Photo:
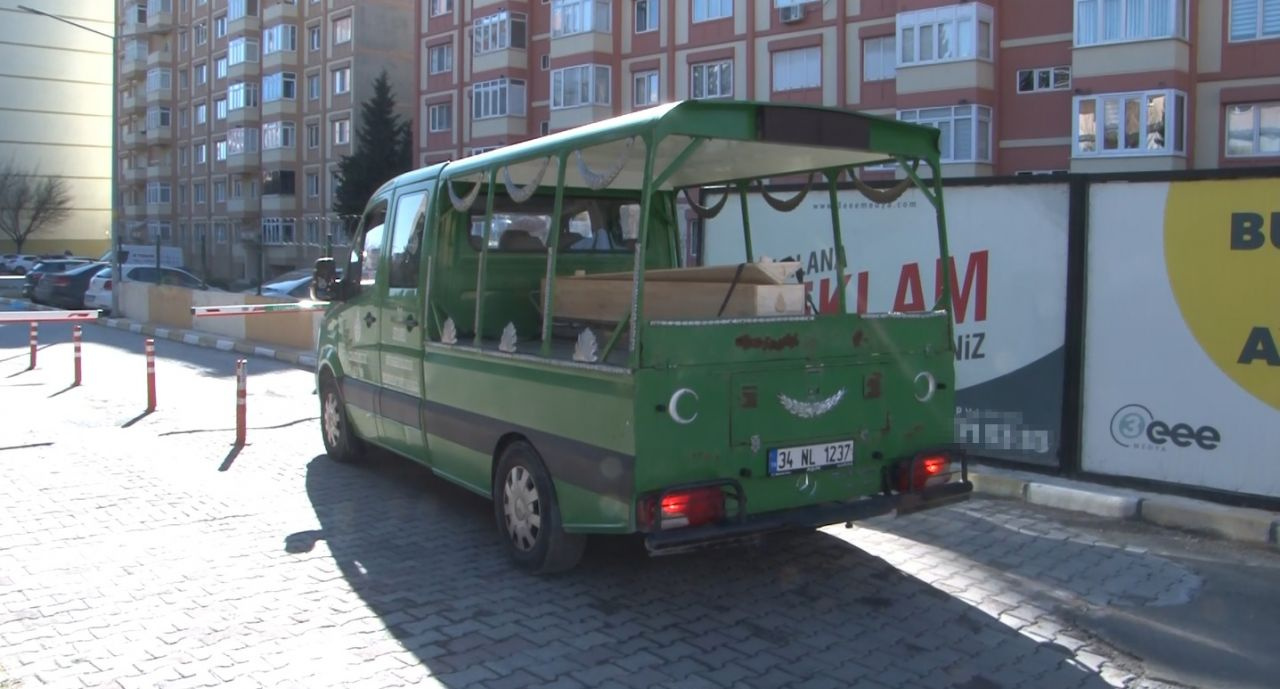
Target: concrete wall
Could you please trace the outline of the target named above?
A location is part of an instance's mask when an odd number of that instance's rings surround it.
[[[191,307],[283,303],[287,300],[230,292],[192,290],[171,286],[159,286],[134,282],[119,285],[121,315],[135,321],[209,333],[233,339],[243,339],[262,344],[273,345],[314,352],[323,312],[307,312],[218,317],[192,317]]]

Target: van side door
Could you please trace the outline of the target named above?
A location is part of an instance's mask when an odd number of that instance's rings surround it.
[[[387,259],[387,287],[381,309],[379,354],[381,383],[380,396],[381,444],[423,462],[427,462],[427,449],[422,419],[423,347],[426,318],[422,300],[427,216],[428,187],[415,185],[398,193],[393,203]]]
[[[372,200],[352,240],[350,257],[342,277],[343,287],[349,296],[341,305],[337,317],[339,332],[339,360],[344,372],[340,384],[348,415],[359,436],[366,439],[378,439],[379,432],[378,388],[380,384],[380,363],[377,350],[380,336],[379,309],[386,281],[383,257],[385,246],[385,222],[390,200],[388,194]]]

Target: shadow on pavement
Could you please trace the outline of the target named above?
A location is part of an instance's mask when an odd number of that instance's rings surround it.
[[[533,577],[511,567],[502,551],[487,501],[433,476],[429,470],[408,461],[376,453],[364,465],[341,465],[319,455],[308,464],[306,486],[321,529],[286,535],[284,552],[307,553],[323,539],[350,586],[435,679],[452,688],[502,677],[509,686],[532,686],[567,676],[590,687],[621,679],[627,686],[656,686],[697,677],[718,686],[791,686],[813,679],[833,687],[1005,689],[1016,687],[1107,687],[1101,678],[1071,661],[1067,650],[1022,636],[979,610],[838,539],[818,531],[769,538],[762,546],[650,559],[635,539],[595,539],[578,569],[555,577]]]

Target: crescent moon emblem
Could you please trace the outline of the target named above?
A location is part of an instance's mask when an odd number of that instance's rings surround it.
[[[686,425],[693,422],[699,414],[695,411],[691,416],[683,417],[679,414],[678,405],[681,399],[687,395],[691,395],[694,400],[698,400],[698,396],[696,392],[688,388],[682,388],[675,391],[668,402],[667,409],[669,415],[674,422],[682,425]]]
[[[927,387],[923,393],[916,393],[915,398],[921,402],[928,402],[935,395],[937,388],[937,382],[933,374],[927,371],[918,373],[913,382],[918,385],[922,378],[926,381]]]

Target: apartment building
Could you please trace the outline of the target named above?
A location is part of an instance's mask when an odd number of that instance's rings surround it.
[[[956,176],[1189,169],[1280,164],[1280,0],[623,0],[420,0],[415,144],[420,163],[437,162],[676,99],[724,98],[809,103],[863,110],[940,128],[945,174]]]
[[[343,221],[332,214],[336,167],[341,156],[351,154],[361,104],[371,96],[373,82],[384,69],[407,119],[412,113],[414,0],[128,0],[120,4],[118,155],[124,242],[160,242],[183,247],[185,264],[212,279],[230,284],[254,281],[311,264]]]
[[[111,131],[112,7],[97,0],[59,0],[28,4],[54,17],[23,10],[12,3],[0,8],[0,109],[0,165],[12,163],[16,169],[63,178],[71,196],[71,211],[64,220],[30,237],[22,250],[32,253],[60,253],[70,249],[75,254],[97,256],[107,249],[110,220]],[[14,251],[14,242],[0,234],[0,253]]]

